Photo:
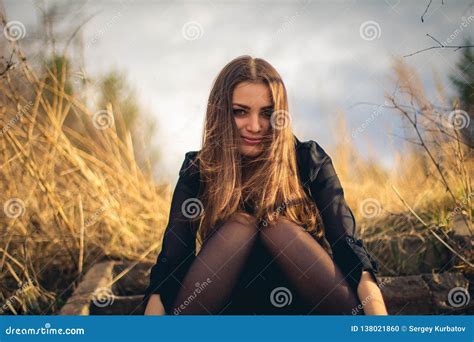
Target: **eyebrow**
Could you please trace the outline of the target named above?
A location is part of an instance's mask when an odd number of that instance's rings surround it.
[[[250,109],[251,108],[245,105],[236,103],[233,103],[233,105],[236,105],[242,107],[246,109]],[[266,109],[273,108],[273,105],[269,105],[271,106],[267,106],[260,108],[262,109]]]

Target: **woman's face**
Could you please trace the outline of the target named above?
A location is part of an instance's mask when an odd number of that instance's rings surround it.
[[[269,133],[270,127],[270,120],[273,110],[273,106],[269,87],[263,83],[240,82],[234,89],[232,102],[233,104],[233,115],[240,134],[238,143],[239,147],[239,152],[243,155],[250,157],[255,157],[263,152],[263,138]]]

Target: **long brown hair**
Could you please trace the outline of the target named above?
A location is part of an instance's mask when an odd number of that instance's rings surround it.
[[[291,130],[286,89],[278,72],[265,60],[248,56],[240,56],[227,64],[218,75],[214,82],[209,98],[202,141],[202,148],[199,152],[196,159],[199,165],[201,181],[200,199],[203,205],[203,211],[199,218],[198,237],[203,241],[235,212],[244,208],[246,202],[254,206],[254,214],[259,225],[266,226],[272,225],[281,214],[301,226],[317,238],[322,238],[323,232],[317,208],[308,197],[300,183],[298,177],[295,148],[295,140]],[[257,158],[247,158],[240,155],[237,144],[240,135],[232,112],[232,97],[235,87],[242,82],[264,83],[269,87],[273,106],[270,132],[264,139],[264,150]]]

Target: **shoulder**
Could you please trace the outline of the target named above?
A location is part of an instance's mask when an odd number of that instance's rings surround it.
[[[181,168],[179,172],[179,176],[187,178],[195,176],[199,174],[199,164],[197,156],[198,156],[199,151],[188,151],[187,153],[186,151],[184,158]]]
[[[331,159],[329,155],[318,142],[313,140],[301,141],[295,136],[295,146],[297,162],[303,177],[307,180],[314,180],[318,174],[322,166],[331,161]],[[185,154],[181,168],[178,176],[191,180],[199,181],[199,160],[198,155],[200,151],[187,151]]]
[[[302,141],[298,140],[295,135],[296,144],[295,144],[297,160],[299,166],[304,176],[307,180],[313,181],[316,177],[323,166],[329,162],[331,162],[331,159],[329,155],[323,148],[319,143],[313,140]]]

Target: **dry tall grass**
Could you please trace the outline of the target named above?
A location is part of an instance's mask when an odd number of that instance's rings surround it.
[[[0,221],[1,228],[0,259],[0,296],[1,310],[15,313],[44,314],[57,311],[91,265],[105,258],[153,261],[156,257],[169,210],[170,185],[156,185],[150,174],[139,169],[135,160],[129,131],[123,141],[117,137],[116,127],[122,124],[121,118],[114,114],[111,106],[95,113],[65,91],[68,76],[64,70],[50,70],[39,76],[25,63],[21,52],[13,42],[17,66],[5,72],[0,83],[0,124],[2,128],[0,135],[1,160],[0,165],[1,202]],[[66,116],[74,116],[75,130],[65,124]]]
[[[386,94],[385,108],[400,116],[405,126],[406,141],[400,140],[402,145],[397,153],[393,168],[386,170],[374,158],[368,161],[356,151],[351,141],[345,140],[338,142],[333,153],[334,163],[342,182],[349,205],[354,211],[360,231],[365,238],[376,241],[403,237],[416,235],[423,239],[430,236],[435,238],[460,256],[472,273],[472,251],[462,250],[450,237],[456,222],[465,227],[472,236],[473,198],[472,182],[474,169],[474,156],[468,142],[462,140],[460,129],[466,126],[467,115],[451,104],[447,103],[442,84],[437,83],[438,106],[429,101],[416,71],[399,58],[393,62],[394,80],[397,91],[393,94]],[[377,107],[360,131],[356,130],[353,139],[361,138],[368,125],[377,125],[377,118],[380,114],[382,107]],[[341,115],[337,127],[337,136],[351,136]],[[382,243],[379,248],[387,248]],[[384,251],[374,251],[383,255]]]

